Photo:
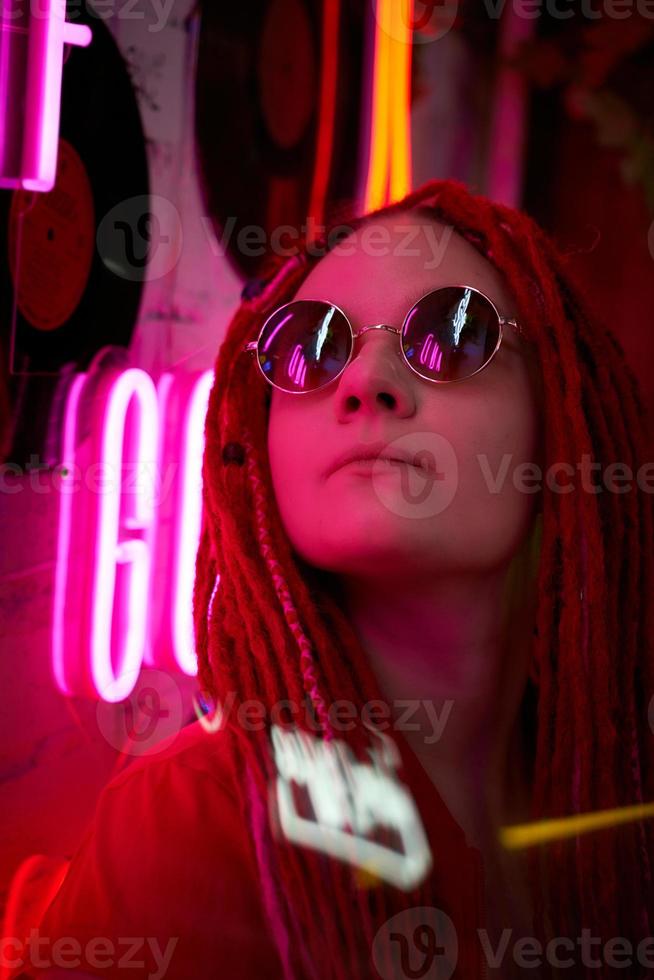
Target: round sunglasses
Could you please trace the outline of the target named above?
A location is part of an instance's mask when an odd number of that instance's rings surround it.
[[[291,394],[303,394],[320,390],[340,377],[352,358],[355,339],[369,330],[382,329],[399,335],[401,354],[407,366],[422,379],[437,384],[447,384],[467,380],[488,366],[501,345],[504,325],[509,325],[524,337],[522,329],[515,320],[502,317],[489,297],[475,288],[465,285],[449,285],[427,292],[410,308],[400,329],[384,324],[365,326],[355,332],[346,314],[335,304],[322,300],[305,299],[292,301],[279,307],[265,321],[256,340],[246,344],[243,350],[256,354],[257,364],[264,378],[274,387]]]

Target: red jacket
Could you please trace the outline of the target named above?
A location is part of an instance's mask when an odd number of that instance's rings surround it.
[[[174,742],[161,752],[136,760],[105,787],[98,801],[95,817],[72,861],[67,876],[39,926],[40,949],[31,952],[29,974],[42,978],[52,965],[93,975],[156,980],[197,980],[205,977],[280,979],[283,968],[267,927],[261,900],[261,890],[245,817],[239,810],[227,759],[230,743],[227,732],[208,734],[199,721],[184,728]],[[458,944],[457,965],[452,977],[472,980],[485,974],[475,928],[483,924],[483,876],[479,851],[466,847],[462,832],[445,807],[417,758],[394,732],[403,765],[398,777],[409,787],[420,813],[433,856],[432,877],[439,907],[456,923]],[[371,959],[370,978],[379,977]]]

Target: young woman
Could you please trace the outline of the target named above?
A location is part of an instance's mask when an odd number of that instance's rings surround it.
[[[654,964],[651,821],[608,817],[602,829],[585,830],[565,819],[539,843],[513,849],[506,827],[623,808],[654,799],[648,704],[654,692],[652,661],[653,507],[638,393],[617,341],[596,317],[551,240],[526,215],[474,195],[457,181],[433,181],[394,206],[349,222],[276,265],[267,281],[247,293],[220,348],[206,422],[204,513],[194,598],[200,685],[217,702],[216,714],[183,731],[173,749],[131,767],[103,793],[95,822],[41,928],[46,936],[131,936],[176,938],[165,976],[258,976],[291,978],[589,976],[646,976]],[[132,827],[136,812],[146,816],[143,831]],[[87,957],[80,969],[102,973]]]

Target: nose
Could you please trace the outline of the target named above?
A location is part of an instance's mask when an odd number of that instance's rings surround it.
[[[416,412],[415,390],[411,373],[402,359],[399,335],[383,329],[370,329],[355,337],[353,357],[338,381],[335,396],[335,412],[339,421],[345,422],[363,414],[370,415],[391,413],[400,417],[409,417]]]

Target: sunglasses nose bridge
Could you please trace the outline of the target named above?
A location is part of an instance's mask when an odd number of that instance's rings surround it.
[[[378,323],[379,324],[368,325],[363,327],[356,331],[353,331],[353,336],[355,339],[361,336],[371,330],[384,330],[396,334],[400,334],[401,330],[386,324]]]
[[[350,361],[356,356],[355,350],[356,340],[365,334],[371,331],[382,331],[390,333],[398,337],[402,335],[402,330],[388,324],[380,323],[363,326],[355,331],[352,326],[350,327],[352,334],[352,345]],[[400,356],[401,352],[398,347],[397,354]]]
[[[350,327],[353,339],[351,351],[348,360],[348,365],[345,365],[340,373],[341,375],[346,367],[354,361],[362,351],[356,351],[356,339],[367,333],[374,331],[381,331],[392,334],[395,339],[390,342],[390,346],[394,351],[398,358],[402,358],[401,341],[402,329],[390,325],[385,323],[377,323],[363,326],[356,330],[352,326]]]

